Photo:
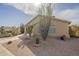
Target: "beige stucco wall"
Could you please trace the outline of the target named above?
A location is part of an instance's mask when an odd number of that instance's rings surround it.
[[[69,38],[70,37],[69,34],[69,29],[68,25],[70,24],[56,20],[53,20],[52,18],[51,24],[54,24],[56,27],[55,33],[52,33],[52,32],[48,34],[51,36],[59,37],[63,35],[65,35]],[[37,17],[35,20],[29,23],[29,25],[33,25],[33,24],[37,23],[35,26],[34,24],[33,33],[38,33],[39,31],[39,23],[36,22],[39,22],[39,19]]]
[[[55,33],[51,33],[53,32],[49,33],[49,35],[53,36],[57,37],[55,36],[61,37],[59,36],[66,35],[67,37],[71,37],[69,35],[69,30],[68,23],[60,22],[62,21],[52,20],[51,23],[52,24],[56,26]]]
[[[32,32],[35,33],[39,32],[38,31],[38,23],[39,21],[38,16],[37,18],[30,22],[29,23],[28,25],[34,25],[33,30]],[[25,31],[26,33],[26,28],[27,24],[25,27]]]

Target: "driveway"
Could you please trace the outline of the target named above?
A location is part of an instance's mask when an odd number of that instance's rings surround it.
[[[0,44],[0,56],[13,56],[13,54]]]
[[[0,38],[0,56],[13,56],[13,55],[9,50],[2,46],[2,44],[7,42],[10,41],[17,40],[18,38],[18,36],[14,36],[16,37],[12,37]]]

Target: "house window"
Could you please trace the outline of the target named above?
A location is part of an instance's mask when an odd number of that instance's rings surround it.
[[[56,26],[52,24],[51,26],[50,24],[50,27],[49,32],[52,33],[56,33]]]

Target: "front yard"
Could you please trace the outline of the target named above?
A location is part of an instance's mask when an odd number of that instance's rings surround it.
[[[40,47],[34,47],[34,40],[28,39],[23,39],[19,38],[18,40],[13,40],[11,44],[7,45],[6,43],[2,43],[3,46],[5,47],[11,52],[15,55],[20,56],[35,56],[33,55],[40,56],[79,56],[79,38],[72,38],[66,41],[58,40],[60,39],[52,38],[48,37],[46,41],[42,40],[40,40],[40,45],[41,43]]]

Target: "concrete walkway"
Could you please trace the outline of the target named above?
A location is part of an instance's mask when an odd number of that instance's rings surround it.
[[[18,37],[23,35],[17,35],[19,36],[10,37],[0,38],[0,56],[14,56],[10,51],[3,46],[1,45],[3,44],[9,42],[7,41],[12,41],[20,39]],[[29,50],[29,49],[28,48],[28,50]]]
[[[0,56],[13,56],[13,55],[9,50],[2,46],[2,44],[7,42],[10,41],[16,40],[19,39],[18,36],[14,36],[16,37],[12,37],[0,38]]]
[[[13,54],[0,44],[0,56],[13,56]]]

